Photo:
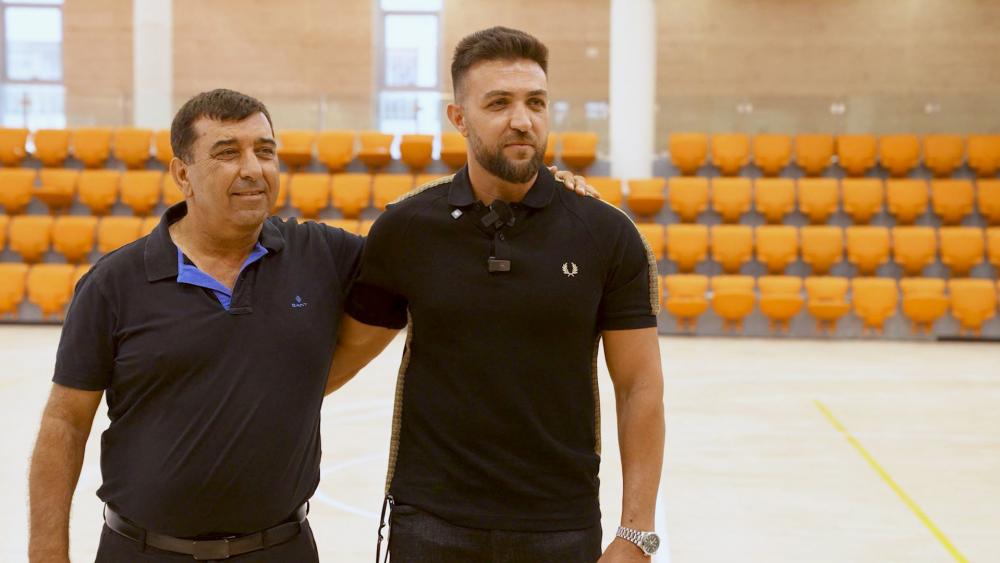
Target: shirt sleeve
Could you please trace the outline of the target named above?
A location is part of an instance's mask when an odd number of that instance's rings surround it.
[[[98,275],[92,270],[81,279],[76,288],[64,322],[57,351],[53,382],[65,386],[89,391],[103,390],[110,386],[115,362],[116,347],[115,343],[116,315],[111,303],[102,289]]]
[[[337,279],[339,286],[343,291],[342,296],[346,295],[348,289],[353,281],[357,276],[365,241],[363,237],[332,227],[318,224],[322,229],[333,256],[333,260],[337,267]]]
[[[349,292],[345,306],[345,311],[356,320],[369,325],[400,329],[407,325],[408,302],[395,270],[403,263],[396,254],[400,252],[401,233],[399,232],[400,217],[390,209],[377,219],[366,240],[358,274]]]
[[[598,314],[598,326],[600,330],[623,330],[656,327],[659,310],[659,292],[656,259],[634,224],[629,221],[623,224],[618,242],[613,249],[610,274],[603,293]]]

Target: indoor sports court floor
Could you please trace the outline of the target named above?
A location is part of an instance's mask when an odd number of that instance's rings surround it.
[[[684,563],[735,562],[1000,562],[1000,346],[991,344],[678,338],[662,338],[661,342],[666,380],[667,448],[658,527],[666,534],[669,551],[655,560]],[[313,501],[311,519],[324,561],[371,561],[386,460],[394,381],[403,341],[400,337],[383,356],[325,404],[323,481]],[[28,458],[49,384],[59,328],[1,326],[0,337],[0,412],[4,413],[0,447],[4,460],[0,467],[0,561],[26,561],[26,481]],[[74,561],[92,561],[100,526],[100,506],[94,493],[99,483],[98,436],[106,422],[102,413],[95,424],[73,512],[71,537]],[[603,506],[606,538],[615,530],[621,488],[612,390],[605,370],[601,382],[604,421]]]

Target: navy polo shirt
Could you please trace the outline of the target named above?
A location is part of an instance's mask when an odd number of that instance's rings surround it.
[[[101,437],[102,484],[97,495],[111,507],[143,528],[180,537],[254,532],[278,524],[312,495],[319,481],[320,447],[320,410],[346,289],[355,271],[363,244],[361,238],[317,223],[268,218],[263,225],[257,250],[238,277],[226,308],[214,288],[179,282],[179,255],[167,227],[187,213],[185,202],[168,209],[158,227],[149,235],[101,258],[79,283],[63,327],[53,380],[61,385],[88,390],[105,390],[111,424]]]
[[[659,301],[655,260],[633,222],[623,212],[604,202],[561,189],[549,171],[540,167],[537,180],[499,229],[488,208],[475,199],[465,167],[453,177],[429,185],[389,207],[375,223],[366,242],[361,268],[345,309],[362,323],[390,327],[409,325],[408,342],[398,382],[387,488],[398,504],[411,504],[453,523],[473,528],[536,531],[580,529],[599,524],[598,475],[600,456],[599,403],[596,381],[598,341],[602,331],[655,327]],[[510,265],[490,268],[489,257]]]

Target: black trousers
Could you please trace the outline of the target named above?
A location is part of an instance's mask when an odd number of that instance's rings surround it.
[[[95,563],[177,563],[181,562],[194,563],[195,559],[191,556],[164,551],[148,546],[144,549],[136,542],[113,531],[105,525],[103,529]],[[305,521],[299,534],[287,542],[270,548],[226,559],[225,563],[272,563],[283,562],[306,563],[319,563],[316,544],[309,523]]]
[[[391,512],[389,539],[389,563],[593,563],[601,557],[602,530],[599,524],[591,528],[580,530],[548,532],[530,532],[474,529],[456,526],[412,506],[396,505]]]

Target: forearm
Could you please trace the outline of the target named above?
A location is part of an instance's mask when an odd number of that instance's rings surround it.
[[[350,380],[388,345],[399,330],[367,325],[345,315],[340,324],[338,340],[334,351],[325,391],[326,396],[340,388]]]
[[[636,385],[617,398],[619,442],[623,476],[623,491],[621,525],[630,528],[649,531],[654,529],[655,505],[661,475],[664,445],[664,413],[662,395],[662,386],[653,383],[648,385]]]
[[[67,422],[53,417],[44,416],[31,462],[29,480],[30,524],[29,559],[31,563],[68,562],[69,538],[68,534],[71,500],[78,481],[83,461],[87,435]]]

